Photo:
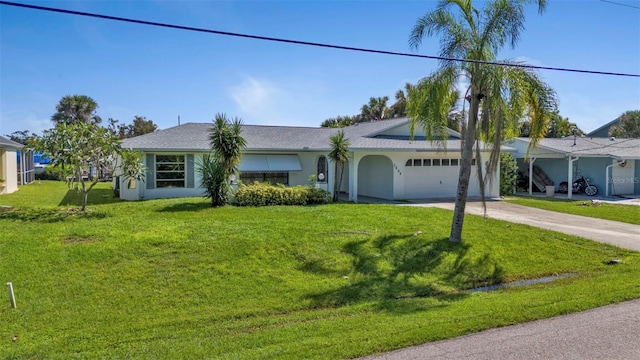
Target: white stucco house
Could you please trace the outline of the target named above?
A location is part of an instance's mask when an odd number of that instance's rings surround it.
[[[615,195],[640,195],[640,139],[623,138],[571,137],[542,139],[534,149],[527,155],[530,138],[517,138],[510,140],[507,144],[517,150],[513,155],[517,159],[520,171],[526,174],[532,173],[531,169],[535,166],[539,167],[553,183],[557,192],[560,183],[569,179],[576,180],[580,175],[589,179],[590,184],[597,186],[600,195],[608,196]],[[529,192],[533,191],[530,184]],[[569,190],[568,197],[572,195]]]
[[[416,132],[414,139],[410,140],[408,119],[396,119],[360,124],[344,128],[346,136],[350,141],[349,158],[340,188],[354,202],[361,196],[392,200],[455,197],[459,173],[461,141],[459,133],[449,130],[449,138],[434,142],[425,139],[425,133]],[[248,144],[239,167],[241,172],[240,179],[244,184],[258,180],[294,186],[307,184],[311,175],[316,175],[316,185],[329,191],[333,189],[334,167],[328,157],[330,150],[330,137],[340,129],[303,127],[242,125],[242,135]],[[123,141],[123,147],[143,151],[148,169],[144,182],[127,188],[124,184],[122,177],[118,178],[120,198],[127,200],[152,199],[174,197],[192,197],[204,195],[196,167],[201,156],[210,151],[209,133],[212,123],[188,123],[132,138]],[[486,197],[499,196],[499,169],[494,181],[486,191]],[[480,196],[480,191],[475,176],[471,176],[469,196]],[[488,158],[488,151],[482,154]]]
[[[23,147],[23,145],[6,138],[7,137],[0,136],[0,194],[5,194],[14,192],[18,190],[18,153]]]

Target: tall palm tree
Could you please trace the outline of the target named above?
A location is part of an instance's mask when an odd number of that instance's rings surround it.
[[[363,105],[361,109],[361,116],[364,121],[378,121],[383,120],[388,118],[392,115],[390,109],[386,106],[389,99],[388,95],[383,97],[371,97],[368,104]]]
[[[350,140],[346,138],[343,129],[334,135],[330,137],[331,150],[328,155],[334,164],[334,183],[333,200],[334,202],[338,201],[340,186],[342,182],[345,164],[348,162],[348,148],[350,144]]]
[[[90,97],[83,95],[67,95],[62,98],[56,107],[56,112],[52,117],[52,121],[57,124],[62,123],[69,125],[80,122],[87,123],[99,124],[101,119],[95,112],[99,105]]]
[[[460,170],[453,218],[449,240],[453,242],[461,241],[472,159],[475,153],[481,195],[484,201],[484,186],[499,165],[500,146],[503,137],[517,134],[519,121],[526,116],[531,124],[531,147],[544,135],[550,114],[556,107],[555,92],[530,69],[510,65],[519,65],[505,60],[503,66],[485,64],[476,62],[460,62],[452,60],[442,60],[439,69],[419,82],[409,97],[409,113],[412,130],[417,125],[423,127],[430,138],[446,138],[447,116],[450,107],[452,90],[463,80],[467,85],[463,102],[463,113],[466,117],[461,130],[463,139]],[[455,58],[476,61],[495,61],[498,51],[508,43],[513,48],[517,43],[524,28],[524,5],[535,1],[541,14],[545,8],[547,0],[490,0],[481,12],[473,6],[471,0],[440,0],[435,10],[418,19],[410,35],[409,43],[412,48],[419,48],[424,37],[440,35],[440,56],[451,59]],[[484,172],[480,154],[486,144],[491,150]]]

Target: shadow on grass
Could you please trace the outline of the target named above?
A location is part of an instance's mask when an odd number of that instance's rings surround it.
[[[205,202],[201,203],[180,203],[166,206],[158,210],[158,212],[179,212],[198,211],[212,208],[211,203],[209,202]]]
[[[464,298],[469,294],[455,293],[456,290],[467,289],[480,285],[501,283],[503,279],[503,270],[488,254],[480,255],[470,252],[470,245],[462,243],[452,243],[446,238],[435,241],[412,235],[391,235],[346,243],[343,247],[343,252],[351,256],[351,274],[343,278],[345,284],[336,289],[307,295],[306,298],[312,300],[312,307],[334,307],[364,302],[375,302],[380,309],[396,313],[406,313],[427,310],[434,307],[446,306],[446,303]],[[324,267],[316,268],[313,262],[299,269],[328,275],[336,271]],[[397,301],[433,297],[438,297],[438,302],[431,304],[413,301]]]
[[[28,222],[34,221],[44,223],[52,223],[64,221],[71,218],[76,219],[99,219],[107,217],[106,213],[88,211],[86,212],[81,212],[76,209],[43,208],[12,208],[10,209],[0,211],[0,220],[10,220]]]
[[[122,200],[114,195],[113,190],[109,189],[99,189],[93,188],[89,193],[88,197],[87,206],[103,204],[108,204],[121,202]],[[82,204],[82,194],[81,190],[69,189],[62,200],[60,201],[59,206],[76,206],[80,207]]]

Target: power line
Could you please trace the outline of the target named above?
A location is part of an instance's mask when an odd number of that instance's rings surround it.
[[[638,6],[637,6],[626,4],[616,2],[607,0],[599,0],[602,2],[613,4],[621,6],[623,6],[638,9],[640,9],[640,7]]]
[[[486,61],[478,60],[453,58],[380,50],[337,45],[271,37],[230,32],[163,23],[91,13],[26,4],[17,3],[5,1],[0,1],[0,5],[4,5],[59,13],[110,20],[131,23],[175,29],[214,34],[268,41],[336,49],[379,54],[429,59],[447,61],[472,63],[534,69],[604,75],[632,77],[640,77],[640,74],[619,73],[613,72],[578,69],[539,66],[523,64]]]

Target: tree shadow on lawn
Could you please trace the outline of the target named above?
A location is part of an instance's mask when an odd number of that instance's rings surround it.
[[[211,202],[193,203],[186,202],[188,203],[179,203],[166,206],[161,208],[156,211],[161,212],[179,212],[198,211],[206,209],[211,209],[212,207]]]
[[[121,202],[122,200],[114,195],[113,190],[109,189],[98,189],[94,188],[89,192],[88,196],[87,207],[91,206],[91,205],[108,204]],[[69,189],[63,198],[58,205],[61,206],[76,206],[80,207],[82,204],[82,191],[74,189]]]
[[[28,222],[34,221],[44,223],[54,223],[64,221],[70,218],[75,218],[96,219],[105,218],[106,214],[99,212],[95,212],[89,211],[85,212],[81,212],[77,209],[57,208],[12,208],[5,210],[0,210],[0,220],[8,220]]]
[[[484,285],[501,283],[503,279],[503,270],[489,254],[479,254],[469,251],[472,246],[462,243],[452,243],[446,238],[434,241],[412,235],[389,235],[376,238],[346,243],[343,247],[343,252],[351,256],[350,276],[343,277],[345,284],[336,289],[307,295],[315,308],[334,307],[364,302],[376,302],[379,309],[397,313],[407,313],[427,310],[431,308],[445,306],[448,302],[462,299],[469,295],[457,291]],[[299,269],[317,273],[316,264],[304,264]],[[426,302],[408,300],[436,297],[438,301],[430,305]],[[321,266],[320,273],[330,274],[332,270]]]

